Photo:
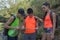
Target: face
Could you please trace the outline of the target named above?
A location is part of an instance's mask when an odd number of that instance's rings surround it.
[[[33,16],[32,12],[30,15],[29,13],[29,17],[32,17]]]
[[[48,7],[44,5],[43,4],[42,9],[45,13],[46,12],[48,11]]]
[[[17,13],[17,17],[20,18],[21,16],[21,14]]]

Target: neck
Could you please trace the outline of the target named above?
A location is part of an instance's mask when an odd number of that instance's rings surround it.
[[[49,8],[45,13],[46,14],[50,12]]]
[[[50,9],[48,9],[48,12],[50,12]]]
[[[32,16],[34,15],[29,15],[30,18],[34,17]]]
[[[46,13],[50,12],[49,8]]]

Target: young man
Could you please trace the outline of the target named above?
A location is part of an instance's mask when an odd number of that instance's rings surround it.
[[[36,40],[36,30],[38,29],[37,24],[37,19],[41,21],[42,20],[37,17],[33,15],[33,11],[32,8],[28,8],[27,11],[28,15],[25,19],[24,24],[25,29],[23,37],[23,40]]]
[[[18,31],[21,25],[21,23],[22,22],[21,19],[24,16],[26,15],[24,14],[24,9],[21,8],[18,10],[18,13],[16,14],[16,16],[13,16],[5,23],[5,27],[7,29],[7,35],[8,35],[7,40],[18,40]],[[21,21],[21,22],[20,22]]]
[[[55,28],[56,21],[56,17],[55,13],[50,10],[50,4],[46,2],[44,4],[43,2],[42,9],[45,13],[45,15],[43,19],[44,23],[44,33],[42,39],[43,40],[47,39],[48,40],[52,40],[54,38]]]

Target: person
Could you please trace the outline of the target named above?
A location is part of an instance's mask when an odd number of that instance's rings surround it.
[[[7,40],[18,40],[18,33],[19,33],[19,29],[21,29],[21,27],[20,26],[23,25],[21,23],[23,19],[22,18],[26,15],[24,14],[25,13],[23,8],[18,9],[18,13],[16,15],[11,16],[11,18],[6,22],[5,25],[4,25],[5,27],[4,28],[7,29],[7,31],[5,31],[7,35]],[[22,20],[21,20],[22,19]]]
[[[44,32],[42,38],[42,40],[48,39],[46,40],[52,40],[54,38],[55,28],[56,24],[55,26],[56,22],[56,16],[54,12],[50,10],[50,4],[48,2],[44,2],[42,6],[42,10],[46,13],[45,14],[43,18],[44,26]]]
[[[36,30],[38,29],[37,24],[37,20],[41,20],[40,21],[42,20],[36,16],[33,15],[33,9],[32,8],[28,8],[27,11],[28,15],[25,17],[24,26],[25,30],[24,31],[23,40],[36,40]]]

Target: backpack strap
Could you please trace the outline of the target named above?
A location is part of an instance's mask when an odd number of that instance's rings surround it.
[[[47,14],[47,12],[46,12],[43,17],[43,21],[44,21]]]
[[[15,21],[16,17],[17,16],[13,15],[14,18],[13,21],[8,25],[11,26],[11,24]]]
[[[54,12],[50,11],[50,18],[53,25],[53,13]]]

